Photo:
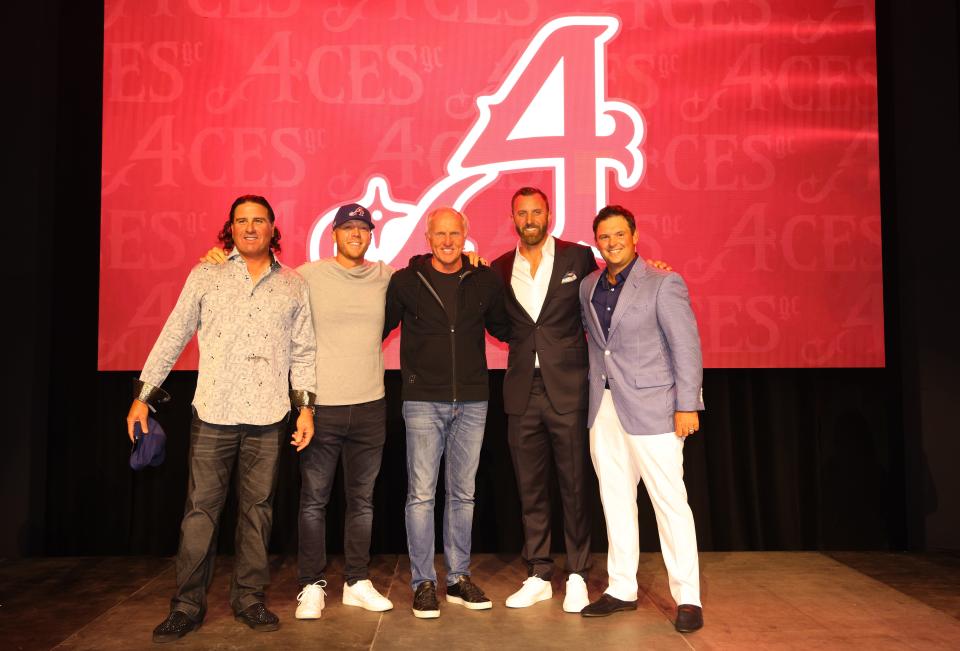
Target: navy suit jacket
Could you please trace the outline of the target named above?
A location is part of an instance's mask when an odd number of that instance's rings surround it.
[[[580,298],[589,351],[589,400],[588,427],[594,424],[606,383],[610,388],[615,408],[622,425],[630,434],[651,435],[674,431],[674,411],[703,411],[702,388],[702,357],[697,324],[690,303],[686,285],[679,274],[649,267],[640,257],[626,279],[613,314],[608,336],[604,335],[591,300],[604,268],[591,273],[580,285]]]

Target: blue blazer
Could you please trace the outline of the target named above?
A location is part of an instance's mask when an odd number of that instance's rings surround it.
[[[605,337],[591,300],[604,268],[587,275],[580,286],[580,299],[589,352],[589,401],[588,426],[593,426],[603,395],[605,384],[609,384],[617,414],[627,433],[639,435],[652,435],[675,431],[674,412],[703,410],[702,389],[702,356],[696,319],[691,308],[687,287],[679,273],[657,270],[639,258],[625,281],[612,317],[609,336]]]

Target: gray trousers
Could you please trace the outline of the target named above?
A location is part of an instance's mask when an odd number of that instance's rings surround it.
[[[238,516],[235,537],[235,565],[231,580],[230,603],[236,613],[264,599],[263,591],[269,580],[267,548],[272,526],[272,505],[275,489],[280,448],[286,429],[286,419],[272,425],[215,425],[200,420],[195,413],[191,428],[188,490],[176,563],[177,592],[171,602],[171,609],[183,612],[195,621],[202,621],[206,611],[206,593],[212,579],[220,516],[227,495],[235,459],[237,463]]]

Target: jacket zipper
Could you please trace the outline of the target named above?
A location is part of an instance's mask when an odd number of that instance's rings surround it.
[[[455,351],[456,337],[456,333],[455,324],[449,324],[450,337],[452,384],[452,394],[453,402],[458,402],[457,390],[456,355]],[[416,271],[417,275],[441,307],[446,316],[445,307],[441,299],[427,279],[420,271]],[[458,300],[459,298],[459,288],[465,278],[472,273],[472,270],[468,270],[458,278]],[[458,318],[459,316],[459,305],[458,307]]]

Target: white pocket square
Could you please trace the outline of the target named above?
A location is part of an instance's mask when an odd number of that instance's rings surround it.
[[[560,284],[564,284],[575,281],[577,279],[577,275],[573,272],[567,272],[563,277]]]

